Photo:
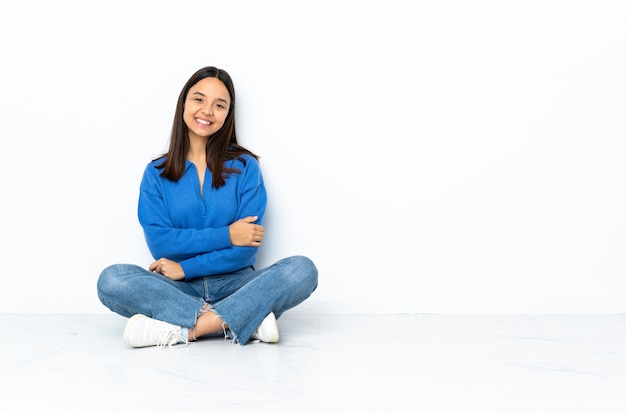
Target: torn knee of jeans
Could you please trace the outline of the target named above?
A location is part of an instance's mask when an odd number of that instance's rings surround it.
[[[217,314],[213,308],[209,303],[204,303],[204,304],[197,314],[196,315],[196,320],[201,316],[206,313],[210,311],[215,313]]]

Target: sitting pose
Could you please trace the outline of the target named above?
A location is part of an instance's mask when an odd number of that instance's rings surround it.
[[[193,74],[180,93],[175,113],[168,151],[147,165],[142,178],[138,203],[138,216],[149,249],[155,260],[147,269],[131,264],[114,264],[103,270],[98,280],[97,289],[100,301],[112,311],[128,318],[123,335],[124,340],[132,347],[167,346],[186,344],[206,335],[221,333],[243,346],[252,339],[273,344],[279,340],[277,320],[284,312],[308,298],[317,287],[318,272],[313,262],[304,256],[294,256],[282,259],[267,268],[255,269],[255,258],[264,237],[263,219],[267,203],[266,192],[257,155],[238,144],[235,129],[235,93],[233,83],[228,73],[215,67],[205,67]]]

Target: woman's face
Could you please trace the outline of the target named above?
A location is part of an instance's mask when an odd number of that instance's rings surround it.
[[[195,137],[207,138],[221,129],[228,114],[230,106],[230,96],[226,87],[220,79],[212,77],[208,77],[201,80],[191,87],[187,95],[184,107],[183,115],[183,119],[189,130],[189,134],[190,138]]]

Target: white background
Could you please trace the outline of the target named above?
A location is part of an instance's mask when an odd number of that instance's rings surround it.
[[[136,215],[138,187],[144,165],[166,149],[177,96],[188,77],[200,67],[214,65],[227,70],[236,81],[239,141],[260,155],[270,199],[260,265],[294,254],[309,255],[319,267],[320,285],[305,307],[317,312],[432,313],[608,313],[625,312],[626,192],[626,4],[620,0],[464,1],[199,1],[4,1],[0,7],[0,106],[2,135],[0,241],[0,312],[109,312],[97,300],[95,283],[101,270],[109,264],[127,262],[146,266],[151,262]]]

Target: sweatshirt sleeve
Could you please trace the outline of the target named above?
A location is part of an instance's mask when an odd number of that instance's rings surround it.
[[[231,246],[229,237],[229,247],[211,251],[179,262],[185,273],[185,279],[189,280],[203,276],[230,273],[255,263],[258,247],[243,247]],[[238,190],[239,198],[236,220],[249,216],[258,216],[257,224],[263,225],[267,202],[267,196],[258,160],[246,156],[246,164],[241,173]]]
[[[138,209],[138,216],[140,223],[143,228],[146,241],[149,249],[154,259],[165,258],[171,259],[176,261],[210,251],[220,250],[231,246],[228,226],[217,228],[176,228],[169,217],[159,182],[158,172],[151,163],[146,169],[141,182]]]

